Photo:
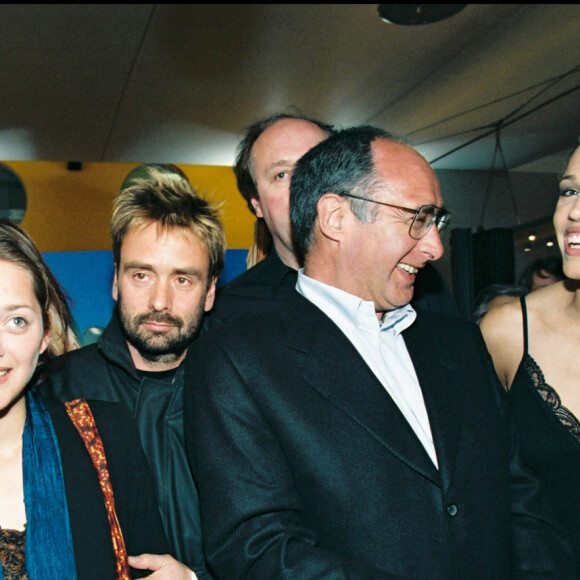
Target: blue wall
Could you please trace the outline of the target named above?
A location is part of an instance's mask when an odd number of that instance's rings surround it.
[[[73,316],[81,339],[86,328],[90,326],[106,326],[110,318],[114,302],[111,293],[111,289],[114,271],[112,251],[84,251],[80,252],[43,252],[43,257],[55,276],[70,298]],[[218,286],[222,285],[246,270],[247,249],[234,249],[226,251],[225,268],[218,281]]]

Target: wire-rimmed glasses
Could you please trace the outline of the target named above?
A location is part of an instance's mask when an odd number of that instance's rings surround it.
[[[432,205],[424,205],[416,209],[409,208],[377,200],[366,198],[352,194],[342,193],[341,196],[360,200],[378,204],[394,208],[414,214],[413,220],[410,225],[409,234],[412,238],[418,240],[425,236],[434,224],[440,234],[448,226],[450,219],[450,212],[444,208]]]

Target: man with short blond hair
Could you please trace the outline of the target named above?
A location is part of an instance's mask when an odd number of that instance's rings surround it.
[[[214,207],[198,195],[187,180],[152,166],[144,179],[138,179],[115,198],[111,228],[115,269],[112,293],[117,303],[110,322],[98,342],[66,355],[63,367],[49,377],[41,389],[49,396],[65,400],[78,397],[123,402],[131,409],[138,423],[142,444],[154,476],[163,523],[175,557],[202,578],[209,578],[203,555],[197,492],[184,450],[182,412],[183,360],[198,331],[204,313],[212,308],[217,278],[223,267],[225,248],[224,228]],[[130,562],[133,567],[155,570],[168,566],[163,556],[146,555]]]

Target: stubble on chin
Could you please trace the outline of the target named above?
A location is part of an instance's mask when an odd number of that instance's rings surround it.
[[[195,338],[199,329],[204,310],[200,308],[196,316],[192,317],[188,325],[183,319],[164,313],[154,313],[140,314],[132,316],[124,310],[120,302],[118,308],[122,329],[126,339],[131,346],[136,349],[141,357],[151,363],[164,364],[170,364],[180,359]],[[158,332],[148,329],[145,325],[147,321],[152,321],[171,324],[172,328],[168,331]]]

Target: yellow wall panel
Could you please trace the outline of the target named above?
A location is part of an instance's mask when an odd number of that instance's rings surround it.
[[[112,202],[127,174],[139,165],[134,163],[83,163],[81,171],[68,171],[66,162],[16,162],[3,162],[18,174],[26,189],[28,204],[26,215],[21,225],[33,238],[42,252],[62,251],[107,250],[111,249],[109,230]],[[221,206],[221,214],[226,230],[228,249],[247,249],[253,242],[254,218],[236,187],[235,178],[231,167],[188,165],[178,165],[204,197]]]

